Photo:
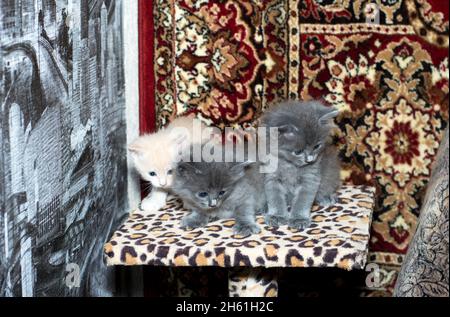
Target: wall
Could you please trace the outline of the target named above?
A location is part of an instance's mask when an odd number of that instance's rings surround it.
[[[127,168],[126,149],[127,137],[123,59],[122,0],[2,0],[0,6],[0,112],[0,296],[54,296],[111,295],[115,292],[114,271],[103,264],[102,245],[124,216],[127,209]]]

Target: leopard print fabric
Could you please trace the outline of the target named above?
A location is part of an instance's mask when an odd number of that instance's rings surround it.
[[[240,267],[238,268],[230,269],[229,274],[228,281],[229,297],[278,297],[278,289],[277,272],[272,269]]]
[[[300,231],[283,226],[278,228],[266,226],[263,217],[259,216],[257,220],[262,229],[260,234],[243,237],[233,234],[232,229],[235,220],[221,220],[212,222],[205,227],[187,231],[180,228],[179,223],[187,211],[183,209],[180,201],[172,197],[168,201],[166,206],[157,213],[149,214],[139,210],[132,213],[128,219],[115,233],[104,249],[107,265],[140,265],[175,266],[266,267],[337,267],[349,270],[363,268],[366,262],[372,211],[374,206],[374,188],[365,186],[343,186],[340,190],[337,204],[326,208],[313,207],[311,227],[306,230]]]

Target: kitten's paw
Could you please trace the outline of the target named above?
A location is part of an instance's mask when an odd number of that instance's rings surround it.
[[[233,229],[234,233],[234,234],[244,236],[252,235],[253,234],[257,234],[261,232],[261,230],[259,226],[255,223],[236,223]]]
[[[255,215],[265,215],[267,212],[268,211],[264,208],[260,208],[262,209],[257,209],[255,213]]]
[[[336,204],[337,200],[337,198],[335,194],[331,194],[333,195],[326,195],[316,199],[316,203],[321,206],[324,207],[328,207],[333,205]]]
[[[301,230],[307,229],[310,225],[311,223],[311,219],[309,218],[291,218],[293,219],[289,219],[289,224],[287,225],[291,228]]]
[[[180,227],[183,229],[188,230],[197,228],[205,226],[207,223],[207,219],[203,218],[193,214],[188,214],[190,215],[185,216],[181,221]]]
[[[151,199],[145,199],[141,201],[140,207],[141,211],[146,211],[144,212],[152,213],[156,212],[160,209],[164,207],[165,203]]]
[[[167,194],[167,192],[163,192],[155,190],[156,191],[152,192],[146,197],[142,200],[139,208],[143,211],[147,212],[152,213],[156,212],[165,206],[166,202]]]
[[[273,227],[279,227],[279,226],[287,224],[287,220],[286,218],[282,216],[274,215],[267,214],[265,217],[265,221],[266,225]]]

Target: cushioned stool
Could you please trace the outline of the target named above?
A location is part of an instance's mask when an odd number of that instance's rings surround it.
[[[166,206],[157,213],[149,214],[139,210],[132,213],[127,220],[114,234],[104,248],[108,265],[130,265],[179,266],[214,266],[230,268],[229,281],[230,296],[276,296],[278,289],[275,274],[266,268],[295,267],[336,267],[348,270],[364,268],[367,256],[371,218],[374,202],[374,188],[363,186],[344,186],[340,189],[337,203],[327,208],[313,206],[312,223],[309,229],[299,231],[283,226],[278,228],[266,226],[263,217],[259,216],[257,220],[262,229],[260,234],[248,236],[233,235],[234,220],[220,220],[213,222],[204,227],[188,231],[179,228],[180,220],[188,211],[183,209],[180,201],[171,196]]]

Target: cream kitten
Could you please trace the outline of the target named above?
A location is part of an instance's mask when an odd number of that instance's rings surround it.
[[[152,189],[149,195],[142,200],[141,208],[146,211],[152,212],[164,207],[168,193],[173,181],[173,169],[176,164],[176,156],[178,151],[182,151],[185,146],[190,146],[194,141],[202,143],[205,139],[200,135],[194,134],[194,125],[201,127],[202,132],[206,127],[201,121],[190,116],[176,118],[167,127],[163,128],[157,132],[140,136],[128,147],[132,157],[135,168],[139,173],[142,179],[152,184]]]

